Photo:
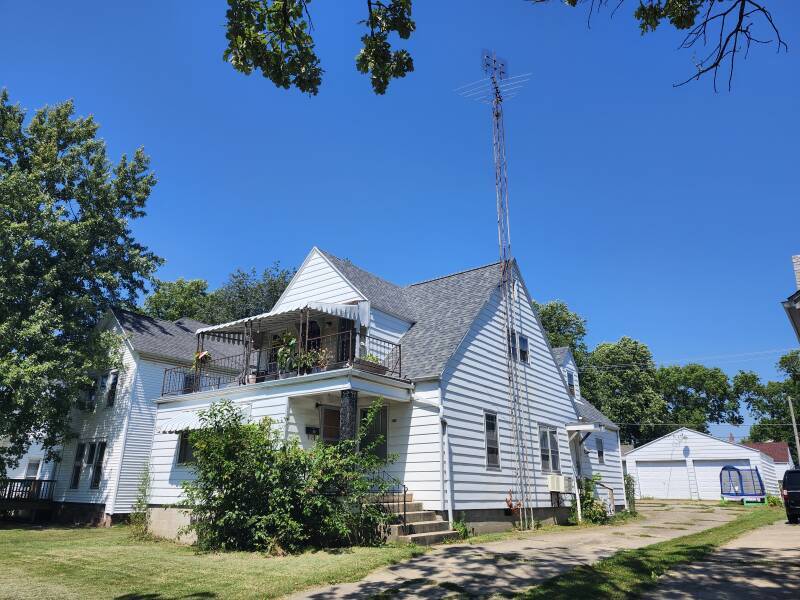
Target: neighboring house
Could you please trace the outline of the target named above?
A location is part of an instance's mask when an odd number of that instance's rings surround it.
[[[56,464],[50,461],[45,460],[46,453],[39,442],[32,442],[27,451],[20,459],[16,468],[7,470],[6,474],[6,478],[10,479],[45,480],[51,479],[55,476]]]
[[[120,334],[122,342],[119,368],[97,376],[95,386],[72,412],[71,421],[74,437],[59,450],[61,460],[57,465],[42,462],[41,446],[33,445],[21,459],[19,468],[8,475],[15,480],[33,475],[34,465],[39,464],[37,479],[56,481],[48,489],[48,500],[52,500],[56,518],[63,521],[110,524],[115,516],[130,513],[137,496],[142,475],[149,459],[156,412],[155,400],[161,393],[165,369],[190,364],[196,345],[195,330],[207,325],[187,318],[169,322],[122,310],[113,310],[106,314],[98,327]],[[212,349],[227,348],[226,344],[212,343]]]
[[[785,442],[768,441],[770,442],[743,442],[744,445],[757,450],[771,457],[775,463],[776,478],[779,483],[783,481],[783,475],[786,470],[794,468],[793,462],[788,444]]]
[[[525,453],[531,482],[529,501],[537,518],[566,514],[558,491],[574,489],[568,425],[587,427],[592,424],[581,421],[565,380],[555,361],[521,276],[515,294],[520,317],[511,340],[506,339],[500,286],[501,266],[497,263],[406,286],[391,283],[314,247],[271,312],[197,331],[203,350],[213,339],[241,345],[227,356],[211,352],[210,362],[198,371],[183,367],[165,373],[150,462],[152,522],[161,535],[172,535],[185,517],[169,506],[182,499],[181,482],[192,477],[188,431],[200,426],[198,412],[224,397],[239,405],[251,421],[270,416],[287,436],[298,438],[306,448],[319,439],[329,443],[352,435],[369,404],[380,398],[384,407],[371,433],[385,436],[384,452],[400,457],[388,469],[414,496],[407,510],[449,518],[462,515],[478,530],[508,528],[514,519],[505,502],[515,486],[516,454]],[[325,364],[304,375],[280,372],[276,358],[284,331],[297,337],[301,346],[323,351]],[[517,364],[523,404],[522,439],[514,440],[510,418],[506,364],[510,352]]]
[[[600,484],[596,489],[598,494],[607,504],[611,504],[612,493],[615,509],[626,507],[627,503],[624,491],[624,478],[619,429],[616,425],[588,401],[580,396],[579,372],[571,350],[567,346],[553,349],[554,357],[563,374],[569,392],[575,404],[578,416],[578,423],[567,427],[570,432],[570,445],[578,477],[590,477],[598,473],[601,477]]]
[[[720,470],[727,465],[743,468],[757,468],[764,484],[767,494],[779,494],[775,463],[770,456],[754,448],[722,440],[684,427],[636,448],[625,455],[627,472],[635,478],[637,497],[664,499],[688,499],[717,500],[721,499]]]
[[[800,341],[800,254],[792,257],[793,266],[797,291],[787,298],[782,304],[799,341]]]

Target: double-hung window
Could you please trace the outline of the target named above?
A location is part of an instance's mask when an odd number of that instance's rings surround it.
[[[557,428],[549,427],[539,425],[540,453],[543,472],[560,472],[560,460]]]
[[[570,395],[575,396],[575,383],[574,374],[571,370],[567,372],[567,382]]]
[[[513,360],[521,362],[527,363],[529,358],[529,341],[526,335],[518,334],[513,328],[509,333],[508,346],[508,350]]]
[[[115,402],[117,391],[119,375],[118,371],[112,370],[108,376],[106,387],[104,388],[106,404],[107,407],[113,407]]]
[[[90,483],[90,489],[98,489],[102,479],[103,463],[106,447],[106,442],[98,442],[96,445],[96,450],[92,464],[91,462],[92,473]],[[90,447],[94,445],[93,443]]]
[[[38,477],[41,460],[37,458],[33,458],[28,461],[26,468],[25,478],[34,480]]]
[[[599,464],[605,464],[604,459],[604,448],[603,439],[598,437],[596,440],[596,446],[597,456]]]
[[[70,481],[70,489],[74,489],[78,488],[83,464],[83,460],[86,446],[86,444],[81,442],[77,444]]]
[[[484,412],[485,436],[486,458],[486,464],[488,468],[500,468],[499,443],[497,415],[494,413]]]

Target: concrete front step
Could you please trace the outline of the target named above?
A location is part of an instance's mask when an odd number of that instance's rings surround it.
[[[376,495],[371,497],[372,502],[384,504],[389,503],[398,503],[402,504],[404,493],[389,493],[384,495]],[[413,502],[413,493],[405,493],[405,498],[406,502]]]
[[[407,513],[410,512],[422,511],[423,507],[422,502],[406,502],[405,504],[402,502],[394,503],[396,502],[391,502],[387,503],[382,503],[385,508],[390,512],[401,514],[405,510]]]
[[[412,543],[420,545],[430,545],[440,543],[446,541],[459,539],[459,533],[453,530],[447,530],[443,531],[422,533],[400,536],[397,538],[399,542],[406,543]]]
[[[394,538],[421,533],[441,532],[449,530],[449,523],[439,519],[427,521],[420,521],[412,523],[402,524],[395,524],[391,525],[391,536]]]
[[[406,523],[412,523],[426,521],[432,521],[437,519],[437,514],[432,511],[406,511]]]

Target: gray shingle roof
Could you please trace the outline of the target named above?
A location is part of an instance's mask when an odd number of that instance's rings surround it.
[[[630,444],[621,444],[620,447],[621,453],[623,457],[630,452],[634,450],[634,445]]]
[[[417,321],[400,341],[402,345],[403,375],[411,379],[438,377],[464,337],[483,306],[500,282],[501,271],[499,262],[489,265],[408,286],[405,291]]]
[[[592,423],[600,423],[613,430],[618,430],[618,426],[584,398],[575,398],[575,404],[578,415],[582,419]]]
[[[407,300],[404,292],[405,288],[385,280],[356,266],[348,260],[342,259],[322,250],[320,251],[359,291],[363,293],[374,307],[380,310],[402,318],[408,321],[414,321],[414,314]]]
[[[197,339],[195,335],[196,330],[207,325],[193,319],[187,318],[178,319],[174,322],[155,318],[115,308],[114,313],[118,321],[125,331],[137,352],[155,355],[181,362],[187,363],[192,361],[196,350]],[[242,352],[241,346],[206,339],[203,347],[210,352],[213,358],[219,358],[233,355]]]
[[[351,262],[320,250],[349,281],[364,294],[374,307],[402,318],[412,323],[411,329],[401,338],[403,376],[412,379],[432,378],[441,375],[445,365],[467,333],[480,310],[500,281],[500,263],[495,263],[403,287],[380,278],[356,266]]]
[[[563,366],[566,356],[569,351],[569,347],[559,347],[557,348],[553,348],[552,350],[556,363],[559,367]]]

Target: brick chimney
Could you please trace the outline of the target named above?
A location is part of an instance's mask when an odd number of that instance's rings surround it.
[[[800,255],[796,255],[792,257],[793,265],[796,283],[797,289],[800,290]]]

